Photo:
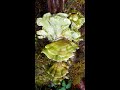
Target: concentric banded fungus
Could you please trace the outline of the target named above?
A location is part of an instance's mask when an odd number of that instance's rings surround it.
[[[65,61],[66,61],[73,56],[74,56],[74,52],[77,51],[75,50],[79,48],[76,44],[67,40],[62,40],[64,39],[60,40],[59,40],[49,44],[45,46],[45,47],[42,52],[43,53],[50,59],[51,59],[58,62]]]
[[[68,70],[69,66],[64,62],[57,62],[55,63],[49,68],[48,73],[50,75],[53,77],[52,81],[57,84],[58,83],[63,80],[63,79],[66,75],[68,72]]]
[[[36,22],[38,26],[42,26],[42,30],[37,31],[37,34],[39,39],[48,38],[48,40],[52,42],[65,38],[71,41],[75,41],[76,42],[80,41],[81,33],[77,30],[84,24],[85,20],[84,17],[79,13],[74,14],[76,15],[70,14],[70,17],[68,14],[64,13],[60,13],[54,14],[47,13],[43,15],[43,18],[37,18],[37,21]]]
[[[79,12],[73,12],[69,14],[64,13],[60,13],[54,14],[48,13],[44,14],[42,18],[37,18],[37,20],[36,22],[38,26],[42,26],[42,30],[40,30],[36,32],[38,36],[39,39],[47,38],[51,43],[46,45],[42,51],[41,53],[43,53],[50,59],[56,61],[48,70],[48,74],[49,74],[51,78],[52,76],[51,81],[56,84],[57,84],[61,81],[62,81],[64,77],[65,77],[68,72],[68,66],[65,62],[69,61],[68,60],[74,56],[74,51],[75,53],[77,49],[79,49],[78,45],[77,45],[82,39],[81,34],[78,29],[84,24],[85,20],[84,16]],[[62,62],[63,60],[64,62]]]
[[[75,10],[73,10],[69,15],[69,19],[70,19],[72,23],[71,24],[71,28],[73,29],[77,29],[81,28],[81,27],[85,22],[85,17],[79,12]]]
[[[60,13],[51,15],[50,13],[47,13],[43,15],[43,18],[37,18],[37,21],[36,22],[38,26],[42,26],[42,30],[37,31],[38,36],[39,34],[38,38],[42,39],[43,38],[48,38],[48,40],[52,41],[52,42],[57,40],[60,39],[61,39],[61,35],[62,31],[68,29],[70,24],[71,24],[70,20],[66,17],[68,17],[68,15],[64,13]]]

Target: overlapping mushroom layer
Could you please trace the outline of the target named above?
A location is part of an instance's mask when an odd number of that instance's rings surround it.
[[[55,63],[49,68],[48,73],[49,74],[51,75],[53,79],[51,80],[56,84],[58,84],[61,80],[62,82],[62,80],[66,75],[68,72],[68,70],[69,66],[64,62],[57,62]]]
[[[44,14],[42,18],[37,18],[37,21],[36,22],[38,26],[42,26],[42,30],[37,31],[37,34],[39,39],[48,38],[48,40],[52,42],[65,38],[71,41],[75,41],[76,42],[80,40],[81,34],[78,30],[83,24],[84,24],[85,20],[84,16],[79,13],[79,14],[77,13],[73,15],[74,14],[70,14],[70,15],[65,13],[61,13],[53,14],[48,13]]]
[[[74,56],[74,52],[75,52],[77,48],[78,50],[78,46],[74,43],[67,40],[62,40],[64,39],[60,40],[59,40],[49,44],[45,46],[45,47],[42,52],[43,53],[50,59],[60,62],[62,61],[66,61],[73,56]]]

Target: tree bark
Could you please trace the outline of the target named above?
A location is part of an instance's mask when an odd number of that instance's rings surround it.
[[[64,5],[67,0],[50,0],[46,1],[48,2],[48,11],[53,14],[54,13],[64,12]]]

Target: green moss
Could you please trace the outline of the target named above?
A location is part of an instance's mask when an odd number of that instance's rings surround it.
[[[84,76],[85,70],[85,60],[83,59],[81,60],[80,61],[75,63],[76,62],[73,62],[71,68],[69,70],[69,74],[71,79],[73,83],[73,85],[81,84],[80,83],[80,82]]]

